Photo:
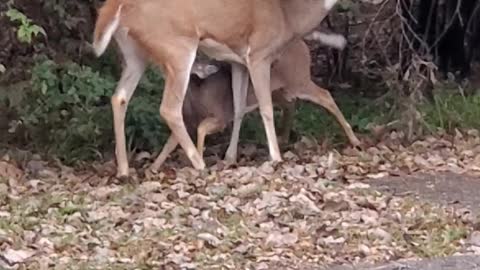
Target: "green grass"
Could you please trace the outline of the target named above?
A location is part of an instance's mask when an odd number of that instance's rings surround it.
[[[453,93],[445,91],[441,91],[443,93],[435,95],[433,103],[425,103],[420,106],[420,111],[423,113],[425,124],[429,129],[433,131],[440,128],[450,132],[456,128],[461,129],[480,129],[480,95],[471,95],[467,96],[457,93]]]
[[[416,107],[422,116],[420,125],[433,134],[440,129],[451,133],[456,129],[480,129],[480,95],[464,95],[457,89],[449,89],[444,87],[436,90],[433,101],[425,101]],[[395,101],[387,100],[382,104],[378,104],[374,100],[354,95],[340,95],[334,98],[340,109],[356,134],[369,134],[368,124],[382,125],[398,119],[403,112],[390,110]],[[327,138],[333,143],[346,143],[347,139],[341,127],[333,116],[320,106],[310,103],[299,101],[297,107],[293,129],[298,135],[311,137],[322,140]],[[241,139],[249,141],[253,141],[264,144],[266,141],[263,123],[257,111],[248,115],[242,127]],[[281,127],[280,118],[280,111],[276,109],[276,128]]]
[[[343,130],[334,116],[323,108],[315,104],[307,102],[299,101],[297,105],[293,129],[299,135],[322,139],[328,138],[337,143],[348,141],[345,136]],[[367,125],[370,123],[379,123],[386,122],[388,118],[388,109],[386,105],[379,106],[374,104],[372,100],[357,96],[345,95],[334,98],[338,106],[356,133],[364,133],[368,132]],[[242,127],[241,138],[245,140],[254,141],[261,143],[266,143],[265,134],[263,124],[258,112],[254,112],[246,116],[245,121]],[[279,120],[281,115],[280,110],[275,110],[276,128],[279,129],[282,124]]]

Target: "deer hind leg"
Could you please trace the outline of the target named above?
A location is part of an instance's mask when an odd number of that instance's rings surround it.
[[[281,144],[288,144],[294,120],[296,107],[295,101],[291,101],[286,101],[281,103],[282,113],[282,117],[280,121],[281,125],[280,135],[279,139]]]
[[[303,87],[298,89],[297,97],[301,99],[310,101],[319,105],[323,107],[327,110],[334,115],[337,120],[342,127],[351,144],[354,146],[358,146],[361,144],[360,142],[354,133],[350,125],[346,120],[344,116],[338,107],[331,95],[327,90],[317,86],[314,82],[310,81]]]
[[[157,172],[160,167],[165,161],[172,152],[174,151],[178,144],[178,142],[173,135],[172,133],[167,140],[167,141],[162,149],[161,153],[158,156],[154,162],[150,167],[150,171],[155,172]]]
[[[205,168],[205,164],[203,159],[198,153],[192,140],[188,134],[183,120],[182,109],[185,96],[190,77],[190,73],[195,57],[198,44],[189,44],[184,40],[179,41],[183,46],[172,47],[164,48],[163,52],[166,62],[164,62],[165,82],[165,87],[162,100],[160,107],[160,114],[165,120],[171,130],[173,135],[185,152],[195,169],[201,170]]]
[[[117,177],[127,177],[129,173],[129,168],[125,138],[125,129],[124,122],[128,104],[144,71],[146,66],[146,62],[138,50],[134,41],[125,34],[120,32],[121,33],[115,35],[115,38],[123,56],[124,62],[124,66],[121,77],[114,94],[111,98],[111,100],[114,122],[114,129],[116,146],[115,150],[117,165]]]
[[[239,139],[241,126],[245,112],[249,81],[249,76],[248,71],[243,65],[232,63],[232,86],[234,106],[234,116],[233,127],[231,135],[231,139],[228,148],[226,152],[225,159],[227,162],[232,164],[236,162],[238,146]]]
[[[283,85],[280,90],[275,90],[272,94],[273,103],[277,105],[281,108],[282,112],[282,116],[279,123],[280,124],[279,137],[280,144],[288,144],[289,141],[295,115],[296,106],[294,98],[290,98]],[[280,89],[272,84],[271,89]],[[272,82],[274,82],[274,79],[278,77],[276,74],[275,77],[272,77]]]
[[[220,119],[212,117],[211,117],[204,119],[200,124],[197,129],[197,150],[203,158],[203,156],[205,139],[205,137],[209,135],[220,131],[224,129],[225,127],[225,122]]]
[[[248,65],[249,72],[251,77],[255,94],[259,104],[260,112],[264,125],[268,142],[270,157],[272,161],[282,161],[282,160],[276,135],[274,120],[272,100],[272,96],[270,88],[270,84],[271,62],[264,60],[260,60]]]

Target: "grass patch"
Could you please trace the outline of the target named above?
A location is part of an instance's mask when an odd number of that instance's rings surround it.
[[[480,95],[469,95],[467,96],[457,92],[447,91],[440,91],[440,93],[434,96],[434,101],[429,103],[425,103],[420,106],[420,110],[422,113],[425,124],[429,130],[433,131],[440,128],[450,132],[457,128],[458,129],[480,129]]]
[[[293,130],[299,135],[322,139],[329,138],[333,143],[347,142],[347,139],[341,127],[335,117],[321,106],[307,102],[301,101],[297,102],[295,118],[293,126]],[[374,101],[357,95],[342,95],[336,96],[335,101],[346,119],[356,133],[368,133],[368,124],[385,122],[389,119],[388,110],[388,104],[380,106],[374,104]],[[266,139],[262,119],[257,111],[246,116],[244,124],[242,127],[241,136],[244,139],[261,143],[266,143]],[[283,124],[280,122],[281,110],[275,110],[276,128],[279,129]]]
[[[431,134],[441,129],[450,133],[457,129],[463,130],[470,129],[480,129],[480,95],[464,95],[458,90],[441,88],[436,91],[433,101],[426,101],[416,106],[422,117],[422,125]],[[382,104],[377,104],[371,99],[353,95],[340,95],[335,98],[338,106],[353,129],[358,134],[369,134],[368,125],[374,124],[381,125],[400,118],[402,112],[390,110],[394,101],[389,100]],[[322,140],[329,139],[333,144],[346,143],[347,139],[341,127],[333,115],[320,106],[305,102],[298,102],[296,112],[293,129],[298,135],[311,137]],[[266,139],[263,124],[259,113],[255,112],[247,116],[245,123],[242,127],[242,139],[266,144]],[[277,129],[281,127],[280,116],[280,110],[275,110]]]

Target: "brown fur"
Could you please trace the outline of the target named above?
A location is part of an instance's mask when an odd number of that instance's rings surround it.
[[[281,124],[284,129],[282,141],[288,141],[288,136],[291,130],[291,121],[287,120],[293,117],[288,101],[294,103],[296,99],[307,100],[323,107],[332,113],[343,128],[352,145],[358,143],[357,139],[327,90],[319,87],[311,80],[310,66],[311,62],[309,50],[305,42],[299,40],[290,45],[279,59],[272,65],[271,86],[274,101],[284,109]],[[232,100],[231,75],[230,68],[221,65],[219,71],[203,80],[190,80],[183,107],[184,120],[191,136],[196,135],[197,139],[197,148],[202,154],[205,136],[223,130],[227,124],[233,121],[234,111]],[[250,111],[256,109],[258,105],[251,82],[248,89],[247,107]],[[158,169],[171,152],[163,150],[152,166],[154,169]],[[167,150],[173,151],[175,147],[168,146]],[[206,121],[210,121],[210,125],[201,125]]]
[[[326,5],[327,0],[140,0],[107,0],[100,10],[95,29],[93,45],[97,54],[101,54],[110,37],[105,35],[107,28],[115,18],[120,6],[119,24],[114,35],[116,41],[124,44],[120,46],[127,63],[116,91],[112,98],[116,143],[116,154],[118,166],[117,176],[128,176],[128,164],[124,131],[124,121],[127,105],[142,73],[147,60],[153,60],[163,71],[165,79],[165,87],[160,108],[160,112],[195,168],[200,169],[205,167],[204,162],[188,135],[182,116],[182,108],[188,83],[188,77],[195,54],[199,50],[212,58],[232,63],[235,112],[234,130],[239,130],[243,108],[243,95],[246,84],[241,82],[250,77],[259,106],[266,132],[271,159],[278,161],[282,159],[279,151],[274,124],[269,75],[271,63],[283,52],[290,43],[310,32],[322,21],[332,7]],[[232,132],[231,146],[238,142],[238,132]],[[231,159],[236,157],[236,148],[226,153]]]
[[[112,20],[116,13],[120,4],[120,0],[110,0],[101,7],[98,11],[98,15],[94,31],[94,43],[98,41],[104,33],[105,29]]]

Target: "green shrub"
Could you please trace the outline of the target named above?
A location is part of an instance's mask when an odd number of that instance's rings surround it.
[[[148,69],[139,85],[137,90],[129,105],[126,120],[126,129],[127,139],[131,148],[143,149],[148,151],[157,150],[161,148],[166,140],[170,132],[165,123],[161,120],[159,111],[164,85],[161,75],[156,69]]]
[[[113,123],[110,101],[111,96],[118,80],[117,76],[99,73],[86,66],[80,66],[75,63],[57,64],[50,60],[42,60],[37,63],[32,71],[32,88],[18,109],[23,124],[27,131],[31,142],[38,149],[46,150],[69,162],[94,158],[106,151],[113,151],[114,146]],[[150,150],[159,148],[163,143],[165,135],[165,127],[161,124],[158,109],[163,85],[161,77],[155,71],[149,71],[138,87],[137,92],[129,105],[126,120],[126,134],[130,147]]]
[[[48,36],[43,28],[33,23],[31,19],[30,19],[23,13],[13,7],[9,7],[9,8],[5,15],[8,17],[11,22],[19,24],[16,31],[18,40],[24,43],[31,44],[33,39],[34,38],[41,34],[44,36]]]

